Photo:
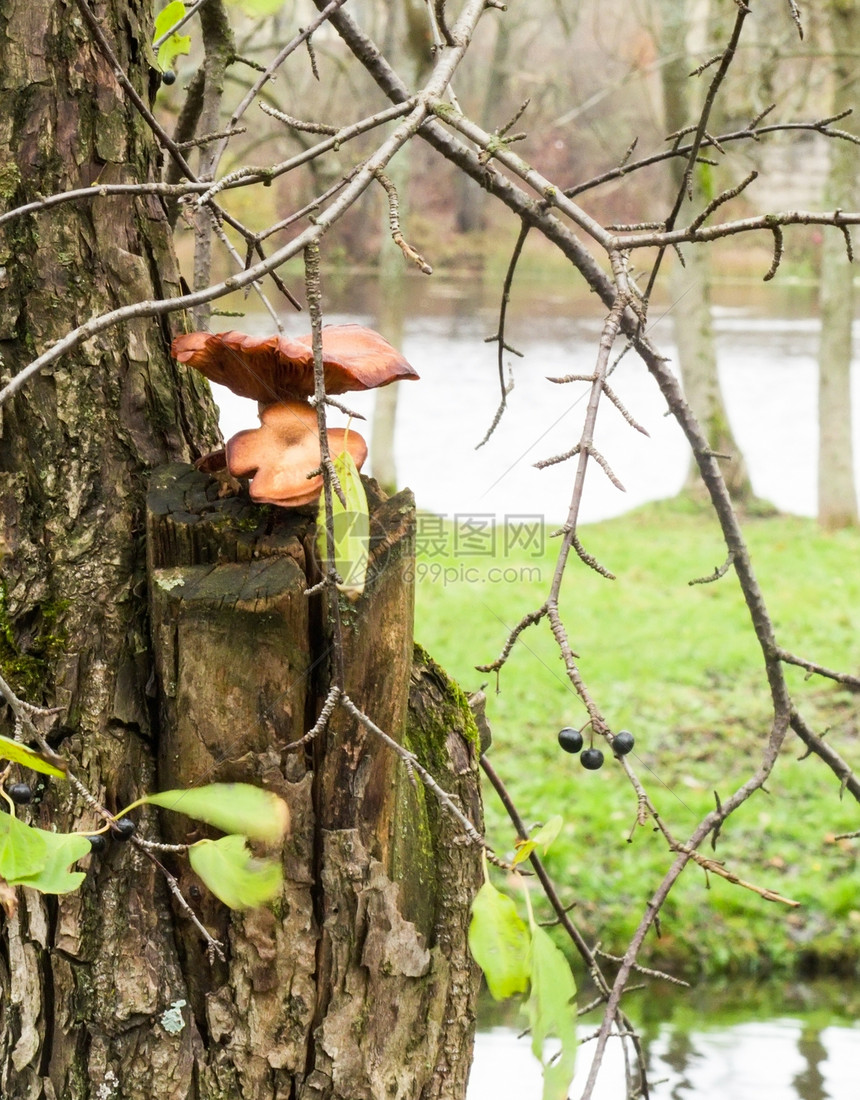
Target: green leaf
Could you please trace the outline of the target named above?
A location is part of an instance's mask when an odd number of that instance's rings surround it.
[[[16,762],[41,773],[65,779],[66,773],[65,768],[62,768],[51,762],[42,754],[22,744],[4,736],[0,736],[0,758]],[[54,758],[61,762],[59,757]]]
[[[190,36],[174,33],[162,43],[158,50],[157,62],[162,71],[172,68],[177,56],[190,53]],[[184,3],[180,0],[172,0],[157,16],[155,21],[153,41],[156,41],[184,18],[186,11]]]
[[[227,833],[237,833],[271,843],[277,843],[283,838],[289,826],[289,811],[286,803],[274,793],[248,784],[238,783],[216,783],[189,789],[177,789],[145,796],[139,803],[148,803],[201,820]]]
[[[86,836],[80,834],[54,833],[25,824],[10,814],[0,814],[0,874],[10,885],[26,885],[46,893],[65,893],[78,888],[85,877],[84,872],[69,872],[69,866],[90,852],[91,846]]]
[[[515,854],[511,862],[511,866],[515,867],[526,861],[537,846],[534,839],[518,842]]]
[[[278,861],[255,858],[245,845],[245,837],[231,834],[216,841],[204,840],[189,847],[189,859],[192,867],[215,896],[232,909],[245,909],[261,905],[272,899],[279,891],[282,881],[282,870]]]
[[[334,565],[343,582],[337,588],[354,600],[362,594],[365,586],[369,548],[369,513],[365,491],[355,461],[347,449],[334,459],[334,466],[344,493],[346,507],[336,494],[332,493],[332,512],[334,543]],[[327,548],[325,499],[324,494],[321,498],[318,520],[318,552],[322,562],[327,562]]]
[[[186,11],[183,0],[172,0],[155,16],[153,42],[160,38],[184,18]]]
[[[512,900],[494,888],[489,882],[485,882],[474,898],[468,935],[469,947],[474,958],[483,971],[491,994],[497,1001],[526,990],[529,977],[529,930],[518,914]]]
[[[529,839],[518,844],[516,853],[512,861],[512,866],[516,867],[527,859],[536,848],[540,847],[545,855],[559,834],[563,826],[563,818],[559,815],[554,815],[536,832]]]
[[[532,1050],[543,1066],[543,1100],[565,1100],[573,1077],[577,1043],[576,1028],[576,1010],[572,1002],[576,994],[576,985],[566,958],[543,929],[536,925],[531,928],[530,973],[530,994],[526,1005],[530,1024]],[[544,1050],[546,1039],[553,1035],[562,1042],[559,1056],[550,1061],[546,1060]]]

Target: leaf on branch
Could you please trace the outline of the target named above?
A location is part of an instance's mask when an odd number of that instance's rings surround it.
[[[0,814],[0,875],[10,885],[26,885],[45,893],[64,893],[77,889],[85,877],[84,872],[69,872],[70,865],[90,852],[91,846],[87,837],[81,834],[53,833],[23,823],[10,814]]]
[[[540,847],[544,855],[558,836],[563,826],[563,818],[559,815],[554,815],[528,839],[518,844],[516,853],[510,864],[515,867],[525,861],[536,848]]]
[[[282,870],[279,862],[269,859],[260,859],[253,856],[246,846],[246,837],[239,835],[228,835],[216,841],[202,840],[189,848],[189,859],[192,867],[212,893],[230,908],[239,910],[259,906],[271,900],[280,891],[282,880]]]
[[[485,882],[474,898],[468,936],[469,947],[474,958],[484,973],[490,993],[495,1000],[502,1000],[527,989],[529,978],[529,928],[518,915],[514,901],[494,888],[491,883]]]
[[[576,985],[566,958],[540,926],[533,925],[531,930],[530,971],[530,994],[527,1005],[531,1034],[532,1050],[543,1066],[543,1100],[565,1100],[573,1077],[577,1042],[576,1029],[576,1012],[572,1002],[576,994]],[[561,1041],[561,1052],[557,1057],[547,1058],[545,1051],[546,1040],[553,1036]]]
[[[198,819],[227,833],[236,833],[270,843],[278,843],[284,836],[289,826],[290,818],[287,804],[274,793],[248,784],[238,783],[216,783],[190,789],[176,789],[146,796],[134,805],[148,803]]]
[[[370,537],[369,530],[369,510],[365,491],[355,462],[349,450],[345,449],[334,458],[333,464],[346,500],[342,503],[337,494],[332,493],[331,500],[334,555],[334,567],[342,580],[336,587],[351,599],[356,599],[363,593],[366,581]],[[327,539],[325,497],[320,500],[318,523],[318,553],[323,564],[327,561]]]
[[[181,35],[174,33],[167,38],[158,49],[157,62],[163,72],[172,68],[177,57],[181,55],[187,55],[190,51],[191,38],[187,35]],[[160,39],[175,25],[185,17],[185,6],[182,0],[172,0],[156,17],[155,21],[153,41]]]
[[[25,766],[38,772],[60,778],[66,778],[66,766],[60,757],[56,756],[51,760],[45,755],[5,736],[0,736],[0,759],[6,759]]]

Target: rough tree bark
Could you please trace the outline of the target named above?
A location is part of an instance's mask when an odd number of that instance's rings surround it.
[[[853,269],[842,237],[836,233],[824,234],[820,291],[821,336],[819,350],[818,417],[819,429],[818,484],[818,520],[825,527],[838,528],[856,524],[859,519],[853,462],[851,402],[852,328],[854,305]],[[828,6],[833,50],[833,113],[855,108],[859,87],[856,59],[860,46],[860,31],[855,3],[833,0]],[[834,142],[830,148],[831,161],[826,200],[827,208],[854,209],[860,193],[857,182],[855,147],[847,142]],[[857,133],[856,116],[847,118],[839,124]]]
[[[276,772],[268,742],[236,765],[293,797],[296,832],[285,853],[288,884],[280,907],[231,918],[215,907],[205,910],[227,942],[227,963],[210,967],[184,918],[173,910],[163,876],[136,848],[115,844],[89,860],[89,874],[80,892],[50,899],[25,888],[16,916],[0,920],[0,1096],[21,1100],[371,1096],[381,1073],[392,1096],[413,1096],[420,1081],[427,1096],[460,1096],[467,1069],[475,972],[465,953],[463,899],[476,855],[455,843],[456,827],[397,773],[398,815],[376,835],[369,813],[377,803],[336,790],[343,817],[334,825],[321,814],[324,770],[297,754]],[[0,667],[21,698],[61,708],[52,737],[90,790],[112,811],[173,778],[171,745],[191,711],[170,712],[169,678],[155,676],[149,641],[143,504],[149,471],[168,462],[188,462],[217,441],[217,426],[207,389],[167,357],[168,323],[139,319],[94,338],[30,384],[4,408],[0,438],[0,508],[3,520]],[[10,151],[0,170],[2,208],[90,182],[152,179],[157,165],[149,132],[124,97],[73,4],[34,0],[0,8],[0,147]],[[8,377],[78,323],[121,304],[176,294],[179,278],[162,203],[101,198],[14,221],[0,237],[0,352]],[[474,788],[473,736],[458,694],[428,661],[415,665],[413,740],[467,803]],[[153,22],[149,4],[139,0],[105,0],[95,9],[122,67],[145,99],[152,76],[145,57]],[[404,1032],[393,1016],[403,995],[398,932],[408,925],[427,939],[410,966],[422,968],[423,1027],[413,1026],[399,1076],[391,1078],[379,1036]],[[94,812],[59,782],[24,816],[45,828],[90,829]],[[309,711],[259,710],[249,738],[274,730],[282,740],[294,739]],[[372,793],[395,776],[395,763],[374,751],[356,772]],[[325,757],[330,768],[362,739],[342,721],[332,726]],[[407,866],[423,870],[424,892],[397,891]],[[349,689],[367,709],[374,670]],[[155,814],[140,813],[139,833],[157,835]],[[211,607],[211,629],[203,612],[203,634],[216,638],[220,613]],[[273,658],[252,658],[273,681]],[[241,705],[253,711],[264,693],[255,690]],[[275,568],[290,571],[291,543]],[[166,684],[160,709],[152,695],[158,682]]]
[[[296,753],[289,748],[314,721],[325,697],[333,648],[329,611],[303,595],[313,575],[313,518],[252,505],[245,497],[218,497],[218,483],[188,467],[169,467],[157,475],[149,499],[149,559],[156,674],[163,714],[159,774],[163,789],[215,780],[261,783],[287,800],[293,823],[284,862],[286,886],[274,914],[264,909],[230,920],[223,907],[201,894],[190,871],[182,878],[186,893],[199,896],[206,925],[231,947],[226,965],[208,966],[200,937],[188,921],[177,925],[194,1020],[209,1039],[207,1051],[190,1038],[201,1096],[288,1097],[293,1100],[463,1097],[474,1025],[475,970],[465,946],[469,907],[480,874],[475,848],[458,843],[459,827],[421,790],[412,786],[394,753],[338,709],[322,736]],[[342,605],[344,680],[350,699],[419,755],[445,790],[454,792],[478,824],[477,734],[464,697],[423,654],[412,654],[414,502],[407,491],[387,500],[373,499],[370,592],[353,606]],[[172,822],[172,839],[183,843],[197,836],[195,823]]]

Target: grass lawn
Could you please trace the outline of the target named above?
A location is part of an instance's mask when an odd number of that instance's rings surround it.
[[[582,529],[583,544],[618,577],[610,582],[572,559],[562,593],[562,611],[585,683],[614,730],[629,729],[637,739],[631,761],[672,833],[683,841],[704,813],[752,773],[769,729],[768,698],[761,657],[732,570],[716,583],[690,586],[689,580],[711,574],[726,556],[716,521],[707,510],[681,498],[652,504],[617,519]],[[557,745],[558,728],[584,725],[586,711],[568,682],[546,622],[524,632],[498,681],[473,667],[495,660],[512,625],[546,598],[557,542],[547,537],[544,552],[522,546],[505,549],[511,533],[496,532],[494,553],[455,554],[453,531],[435,540],[424,539],[419,525],[416,637],[468,692],[485,683],[493,735],[492,759],[528,822],[562,813],[566,826],[548,857],[549,868],[576,907],[573,915],[590,941],[601,940],[606,951],[622,950],[672,857],[660,835],[636,824],[636,796],[610,753],[602,770],[590,773]],[[860,828],[858,807],[816,757],[800,761],[804,747],[791,733],[765,793],[758,792],[725,824],[715,855],[742,878],[803,903],[792,910],[689,866],[663,909],[660,936],[651,933],[640,961],[696,973],[806,969],[856,969],[860,960],[860,901],[855,842],[834,837]],[[779,642],[792,652],[832,668],[860,670],[860,531],[822,533],[810,519],[774,516],[747,520],[745,529],[755,568],[775,623]],[[791,668],[789,679],[800,710],[855,768],[860,768],[860,696]],[[515,839],[506,816],[491,790],[485,790],[488,839],[502,853]]]

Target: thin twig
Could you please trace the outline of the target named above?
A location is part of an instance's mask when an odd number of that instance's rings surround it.
[[[342,694],[342,689],[338,684],[334,684],[330,689],[316,722],[312,728],[299,739],[284,746],[284,751],[289,752],[296,751],[310,743],[326,729],[329,720]]]
[[[475,666],[478,671],[498,673],[506,662],[520,634],[527,628],[539,622],[548,613],[545,605],[526,614],[514,628],[510,631],[499,657],[491,664]]]
[[[514,275],[530,226],[523,219],[506,272],[502,290],[497,331],[495,336],[490,338],[487,342],[496,341],[498,346],[497,362],[500,392],[500,401],[489,428],[475,449],[479,449],[488,442],[500,422],[506,408],[508,395],[513,389],[514,384],[512,375],[509,384],[505,381],[503,354],[506,349],[519,356],[522,354],[508,347],[505,341],[505,331],[507,312]]]
[[[715,874],[732,883],[759,895],[765,900],[776,902],[795,908],[800,906],[800,902],[785,897],[771,890],[756,885],[742,879],[734,873],[730,871],[720,862],[707,857],[698,851],[682,847],[678,850],[686,851],[697,865],[701,867],[707,872]]]
[[[158,38],[153,41],[153,49],[157,51],[160,46],[170,37],[181,29],[194,16],[207,0],[197,0],[187,8],[183,17],[175,24],[166,31]]]
[[[727,573],[733,562],[734,556],[730,552],[725,561],[722,565],[715,568],[712,574],[688,581],[688,585],[691,586],[712,583],[720,579]]]
[[[399,200],[396,188],[392,180],[381,171],[376,171],[376,177],[386,193],[388,201],[389,223],[392,239],[400,249],[406,259],[415,264],[423,273],[429,275],[434,271],[421,254],[405,241],[401,231],[399,212]]]
[[[358,708],[346,694],[342,694],[338,702],[362,726],[381,740],[406,764],[419,775],[424,785],[461,826],[471,841],[482,848],[491,856],[496,855],[479,831],[454,800],[437,782],[432,775],[420,762],[414,753],[404,747],[382,730],[365,714]],[[501,861],[498,861],[499,866],[508,866]]]

